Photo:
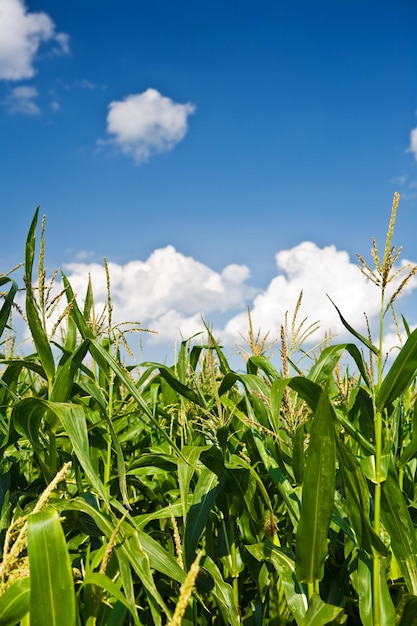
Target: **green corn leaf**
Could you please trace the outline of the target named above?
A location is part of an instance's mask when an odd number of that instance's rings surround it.
[[[147,595],[150,607],[156,623],[161,623],[160,610],[161,608],[168,617],[169,612],[163,599],[156,586],[152,570],[162,569],[168,575],[182,584],[185,579],[185,573],[178,565],[173,557],[168,552],[146,533],[135,530],[128,522],[123,522],[120,529],[120,543],[115,546],[114,550],[118,560],[121,564],[120,568],[126,569],[127,564],[131,566],[143,585]],[[68,501],[60,501],[59,506],[62,511],[80,511],[87,514],[92,519],[103,534],[110,540],[114,531],[114,523],[106,516],[89,504],[82,498],[74,498]]]
[[[373,616],[373,560],[363,552],[359,552],[358,555],[356,569],[351,572],[351,582],[358,595],[358,600],[361,624],[370,626],[374,625]],[[381,620],[379,623],[384,626],[394,624],[395,622],[394,617],[395,611],[389,588],[385,571],[388,565],[388,558],[382,558],[380,562],[380,610]]]
[[[210,593],[213,595],[222,614],[224,623],[233,626],[238,626],[242,623],[238,609],[235,605],[232,586],[229,583],[225,582],[215,562],[208,556],[204,556],[200,564],[203,574],[205,571],[210,574],[214,582],[214,586]]]
[[[64,364],[58,366],[55,379],[49,399],[52,401],[65,402],[69,400],[76,373],[81,367],[82,362],[88,350],[89,345],[89,341],[84,341],[69,358],[67,358]]]
[[[76,301],[75,295],[69,282],[65,274],[61,271],[61,276],[66,293],[67,301],[71,304],[70,315],[77,327],[83,339],[95,339],[94,335],[88,323],[88,317],[84,317]]]
[[[337,364],[345,351],[349,353],[354,360],[365,382],[369,387],[369,380],[361,354],[358,348],[355,344],[347,343],[326,347],[321,353],[308,375],[309,379],[317,383],[325,382],[333,372]]]
[[[262,356],[253,356],[248,359],[247,364],[247,372],[250,374],[257,374],[258,370],[263,371],[268,377],[271,383],[276,380],[282,378],[278,370],[274,367],[269,358]]]
[[[182,509],[183,522],[185,523],[187,517],[189,505],[190,484],[192,477],[196,471],[197,463],[202,452],[208,449],[208,446],[203,447],[199,446],[183,446],[182,451],[183,457],[178,459],[178,480]]]
[[[288,550],[274,545],[270,540],[266,542],[252,545],[247,545],[246,548],[258,561],[269,561],[274,567],[282,581],[285,597],[289,607],[297,623],[301,623],[305,616],[308,608],[307,591],[306,586],[299,582],[296,575],[295,555]]]
[[[55,365],[50,343],[47,335],[42,325],[38,312],[35,299],[31,285],[27,284],[26,289],[26,312],[28,323],[35,346],[40,360],[48,380],[52,381],[55,373]]]
[[[403,495],[398,484],[398,479],[395,469],[391,463],[387,478],[382,487],[381,510],[381,514],[384,525],[390,534],[392,551],[393,551],[409,591],[417,596],[417,541],[414,526]]]
[[[307,403],[312,410],[315,411],[319,401],[320,396],[322,389],[318,384],[304,377],[298,376],[289,379],[288,385],[298,393]]]
[[[27,577],[16,580],[4,593],[0,595],[0,626],[14,626],[20,622],[29,611],[30,593],[30,578]]]
[[[230,371],[230,367],[228,362],[221,348],[221,347],[215,339],[209,326],[203,320],[204,326],[206,330],[208,337],[210,346],[212,346],[216,352],[219,361],[219,365],[222,375],[226,375]]]
[[[402,321],[408,338],[411,333],[411,331],[408,323],[404,316],[405,315],[401,315]]]
[[[417,455],[417,432],[413,430],[413,437],[412,439],[403,451],[397,464],[398,469],[403,469],[410,460]],[[417,407],[417,403],[415,406]]]
[[[121,592],[120,588],[106,575],[99,573],[90,572],[85,577],[82,584],[82,588],[88,585],[93,585],[97,588],[101,589],[111,596],[112,596],[128,609],[133,618],[134,622],[137,626],[141,624],[136,611],[135,604],[133,598],[133,603],[129,603],[126,599],[125,595]]]
[[[25,249],[25,273],[26,295],[26,312],[28,323],[36,349],[46,375],[51,382],[55,372],[55,366],[51,348],[48,338],[40,320],[32,286],[32,274],[35,251],[36,229],[39,211],[39,206],[36,210],[27,238]]]
[[[301,512],[296,537],[297,577],[302,582],[312,582],[322,579],[324,574],[324,564],[328,551],[328,530],[332,515],[334,504],[334,500],[336,465],[336,451],[334,418],[327,391],[323,390],[316,409],[311,430],[303,483]]]
[[[387,407],[407,389],[416,375],[417,369],[417,328],[410,335],[399,353],[382,383],[376,398],[376,407],[381,412]]]
[[[354,455],[343,443],[337,440],[337,454],[339,461],[339,467],[344,483],[347,501],[347,512],[354,531],[359,548],[366,550],[370,555],[376,553],[388,556],[389,552],[385,545],[373,529],[369,520],[370,512],[370,498],[368,486],[360,464]]]
[[[25,272],[28,277],[31,278],[32,274],[35,252],[36,234],[36,230],[39,214],[39,205],[36,210],[30,226],[29,231],[27,237],[25,249]]]
[[[417,622],[417,596],[409,594],[404,594],[396,608],[396,626],[416,626]]]
[[[205,405],[204,399],[193,390],[187,386],[182,383],[179,379],[174,376],[171,369],[167,367],[160,364],[147,362],[142,365],[148,367],[154,367],[155,369],[159,369],[160,374],[166,381],[177,393],[198,405],[204,407]]]
[[[380,356],[380,352],[371,342],[352,327],[348,323],[344,318],[341,313],[339,309],[336,305],[331,299],[327,293],[327,296],[335,308],[338,313],[340,319],[345,328],[362,343],[367,347],[378,357]]]
[[[48,509],[30,515],[28,521],[28,549],[31,587],[30,594],[30,626],[75,626],[75,597],[72,570],[64,533],[57,512],[52,509]]]
[[[299,626],[324,626],[330,624],[342,624],[345,620],[343,619],[344,613],[344,609],[324,602],[317,594],[314,594],[310,600],[309,608],[303,620],[299,622]]]
[[[184,535],[184,543],[185,565],[188,570],[195,558],[195,552],[202,532],[207,522],[211,510],[218,494],[222,487],[216,475],[205,467],[201,472],[195,489],[191,506],[188,512]]]
[[[220,396],[221,396],[231,389],[240,378],[239,374],[234,373],[229,371],[223,378],[218,391],[219,395]]]
[[[102,499],[109,505],[108,495],[101,480],[95,470],[91,462],[86,418],[84,406],[67,403],[56,403],[36,398],[25,398],[18,404],[14,410],[13,417],[20,428],[30,428],[29,432],[32,443],[36,443],[39,436],[39,425],[40,421],[48,409],[58,418],[62,425],[72,444],[75,453],[80,464],[83,468],[87,477]]]
[[[0,310],[0,337],[1,337],[7,324],[14,299],[15,295],[17,291],[18,287],[17,283],[13,280],[7,277],[0,277],[0,287],[7,282],[11,282],[10,288],[8,292],[4,302]]]

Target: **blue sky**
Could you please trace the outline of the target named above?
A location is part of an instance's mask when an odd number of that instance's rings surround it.
[[[304,290],[305,314],[321,320],[324,331],[338,321],[324,293],[329,292],[353,324],[362,325],[364,309],[374,319],[379,300],[354,267],[356,251],[368,258],[372,235],[383,245],[394,191],[402,193],[394,243],[404,247],[403,257],[417,263],[417,127],[417,3],[413,0],[327,0],[322,2],[265,0],[181,0],[121,0],[117,2],[89,0],[0,0],[0,126],[2,227],[1,271],[6,272],[21,260],[28,226],[38,203],[47,217],[46,260],[49,271],[62,266],[82,296],[88,272],[93,273],[98,301],[105,300],[102,271],[103,256],[110,261],[117,317],[140,319],[145,326],[158,329],[160,346],[197,330],[201,314],[214,323],[220,337],[231,343],[245,330],[246,306],[251,304],[256,324],[278,336],[285,310],[293,310],[300,289]],[[412,325],[417,324],[412,283],[402,305]]]

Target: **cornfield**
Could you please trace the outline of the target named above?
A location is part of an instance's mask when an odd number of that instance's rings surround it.
[[[386,316],[393,311],[394,302],[417,268],[395,265],[402,250],[391,245],[399,198],[395,195],[383,255],[373,240],[371,265],[359,255],[360,269],[381,293],[381,309],[377,341],[359,334],[337,310],[352,339],[350,343],[326,343],[300,361],[303,342],[315,328],[297,320],[297,312],[281,327],[280,365],[273,365],[265,339],[254,333],[249,314],[249,334],[244,374],[234,371],[208,326],[205,344],[183,341],[172,366],[147,361],[138,367],[128,365],[127,332],[112,322],[110,293],[106,316],[98,318],[91,284],[82,300],[75,296],[66,275],[62,274],[64,291],[54,298],[44,272],[44,227],[36,255],[37,210],[30,227],[24,252],[24,308],[19,314],[17,302],[19,287],[11,272],[0,275],[2,302],[0,313],[1,358],[0,401],[0,507],[1,513],[0,626],[152,626],[173,625],[319,626],[327,624],[417,625],[417,405],[416,401],[417,335],[402,318],[406,339],[393,360],[386,361],[382,346]],[[13,319],[22,312],[34,346],[33,353],[19,357],[13,346]],[[51,331],[48,317],[61,299],[61,312],[57,320],[62,334]],[[391,297],[387,287],[398,284]]]

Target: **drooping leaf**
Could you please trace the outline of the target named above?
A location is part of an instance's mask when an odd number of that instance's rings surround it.
[[[339,309],[336,305],[332,300],[328,294],[327,296],[332,303],[338,313],[340,319],[342,323],[348,331],[373,352],[377,357],[380,355],[379,350],[371,342],[352,327],[348,323],[344,318],[341,313]]]

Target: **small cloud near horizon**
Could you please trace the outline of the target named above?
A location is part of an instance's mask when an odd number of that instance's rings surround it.
[[[276,252],[276,272],[265,289],[259,289],[248,284],[250,269],[245,265],[231,264],[218,271],[178,251],[172,246],[154,250],[145,261],[136,260],[123,264],[108,262],[112,298],[114,323],[129,321],[139,321],[143,327],[150,328],[159,334],[148,336],[148,343],[166,346],[183,338],[188,338],[204,330],[202,319],[213,325],[213,332],[223,345],[233,346],[242,342],[242,336],[246,336],[248,327],[247,307],[250,306],[253,329],[264,335],[269,332],[271,340],[278,338],[287,312],[291,321],[301,290],[303,296],[297,324],[306,318],[304,329],[318,320],[321,329],[306,341],[307,346],[315,344],[328,332],[337,334],[340,341],[352,341],[352,337],[342,325],[337,312],[327,296],[329,295],[352,326],[363,334],[367,334],[365,312],[371,326],[377,326],[380,307],[380,290],[362,275],[356,263],[351,261],[347,252],[330,245],[321,248],[312,242],[306,241],[292,248]],[[81,305],[86,292],[89,276],[92,283],[97,313],[107,304],[107,280],[104,265],[93,262],[83,262],[66,263],[65,272]],[[417,278],[413,277],[407,284],[403,296],[410,294],[417,286]],[[390,285],[392,290],[397,290],[401,277]],[[387,320],[387,333],[392,330]]]

